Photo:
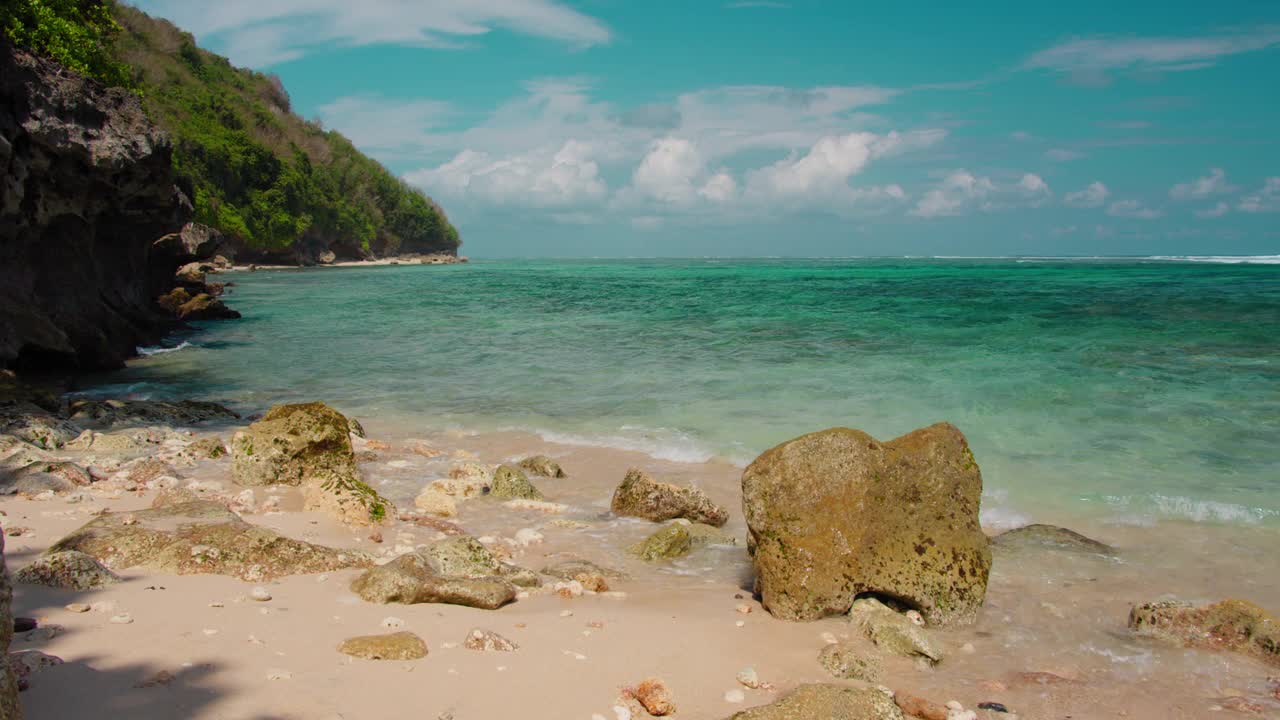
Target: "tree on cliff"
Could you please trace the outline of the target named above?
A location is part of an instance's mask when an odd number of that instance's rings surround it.
[[[112,55],[112,38],[122,29],[113,16],[109,4],[100,0],[7,0],[0,4],[0,26],[14,43],[54,60],[67,68],[111,85],[129,85],[129,69]]]

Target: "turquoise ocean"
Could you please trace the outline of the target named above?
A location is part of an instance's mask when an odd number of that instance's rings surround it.
[[[227,300],[245,319],[187,330],[122,371],[88,379],[88,393],[216,399],[253,413],[281,401],[322,399],[355,416],[408,429],[525,430],[553,441],[637,449],[668,460],[749,462],[759,451],[799,434],[835,425],[858,427],[884,439],[945,419],[966,432],[984,472],[986,520],[996,525],[1084,513],[1117,522],[1143,524],[1163,520],[1280,526],[1280,263],[1194,262],[1152,259],[508,260],[439,267],[412,265],[239,272],[222,276],[235,283]]]

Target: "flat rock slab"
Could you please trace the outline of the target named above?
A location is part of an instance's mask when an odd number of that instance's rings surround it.
[[[426,643],[414,633],[404,631],[389,634],[362,636],[347,639],[338,647],[338,651],[351,656],[373,660],[414,660],[426,657],[429,652]]]
[[[47,552],[79,551],[92,556],[114,570],[138,567],[181,575],[198,574],[230,575],[248,581],[262,581],[294,574],[324,572],[353,567],[369,567],[373,560],[363,552],[336,549],[287,538],[272,530],[250,524],[219,503],[199,500],[143,510],[103,514],[59,541]]]

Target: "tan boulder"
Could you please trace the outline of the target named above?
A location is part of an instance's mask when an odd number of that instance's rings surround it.
[[[700,489],[659,482],[642,470],[633,467],[627,473],[624,480],[615,491],[611,504],[611,511],[620,516],[638,517],[658,522],[680,518],[721,528],[727,522],[728,514],[726,510],[714,504]]]
[[[402,631],[397,633],[353,637],[346,640],[338,647],[338,651],[351,656],[373,660],[414,660],[426,657],[428,650],[426,643],[418,636],[412,632]]]
[[[932,624],[972,623],[984,599],[991,560],[989,544],[978,522],[982,477],[964,436],[955,427],[943,422],[884,443],[857,429],[835,428],[803,436],[766,451],[745,470],[742,478],[743,502],[759,590],[765,607],[778,618],[805,621],[847,612],[858,594],[873,593],[894,597],[918,609]]]

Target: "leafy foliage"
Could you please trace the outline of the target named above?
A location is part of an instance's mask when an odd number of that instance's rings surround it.
[[[113,57],[111,50],[111,40],[121,29],[112,14],[112,4],[106,0],[3,0],[0,4],[0,28],[17,45],[54,60],[72,70],[110,85],[125,86],[130,85],[128,68]]]
[[[190,183],[197,220],[218,229],[255,251],[283,254],[301,247],[345,249],[348,253],[455,252],[460,243],[457,232],[437,204],[358,151],[343,135],[291,114],[289,97],[278,77],[233,67],[227,59],[200,49],[192,36],[172,24],[111,0],[0,0],[0,24],[16,42],[108,84],[133,87],[143,95],[151,117],[173,137],[175,170]]]

